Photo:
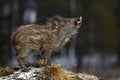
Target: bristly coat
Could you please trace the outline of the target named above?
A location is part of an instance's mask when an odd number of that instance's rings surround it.
[[[56,15],[58,16],[54,16],[50,18],[47,18],[45,22],[42,24],[35,24],[23,25],[17,28],[17,30],[12,34],[11,39],[12,44],[15,49],[17,53],[17,60],[21,67],[25,69],[26,71],[27,69],[27,68],[24,62],[24,58],[27,56],[28,56],[32,53],[41,53],[41,55],[44,59],[45,57],[45,65],[47,61],[49,64],[50,62],[50,58],[52,51],[57,50],[64,46],[66,42],[68,42],[71,36],[76,33],[82,22],[82,17],[78,18],[64,18],[60,16]],[[47,60],[48,58],[48,62]]]

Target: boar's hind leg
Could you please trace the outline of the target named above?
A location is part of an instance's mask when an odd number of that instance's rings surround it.
[[[18,62],[21,67],[26,71],[28,71],[28,69],[24,60],[26,56],[27,56],[31,53],[30,52],[27,48],[22,48],[24,49],[20,49],[22,50],[16,55],[17,59]]]
[[[44,58],[44,62],[43,66],[51,65],[51,57],[52,49],[50,48],[51,49],[47,48],[49,49],[45,49],[42,54],[41,56],[43,60]]]

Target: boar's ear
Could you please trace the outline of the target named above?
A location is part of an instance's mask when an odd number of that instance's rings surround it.
[[[58,21],[54,21],[53,26],[54,24],[55,28],[59,28],[60,24]]]
[[[58,16],[54,16],[53,19],[52,23],[54,24],[52,25],[56,27],[54,28],[59,28],[60,26],[60,18]]]

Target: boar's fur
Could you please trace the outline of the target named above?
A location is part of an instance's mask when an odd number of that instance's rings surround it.
[[[44,23],[40,24],[35,24],[23,25],[17,28],[17,30],[12,34],[11,39],[12,44],[15,49],[17,53],[16,58],[17,56],[17,60],[20,66],[26,70],[27,70],[27,68],[25,64],[24,59],[25,57],[30,55],[32,53],[36,53],[41,54],[41,55],[44,59],[45,60],[44,64],[49,64],[50,62],[50,58],[52,51],[57,50],[64,46],[67,41],[68,41],[71,36],[72,35],[76,33],[78,28],[80,28],[81,23],[82,21],[82,17],[78,18],[64,18],[60,16],[56,15],[58,16],[54,16],[50,18],[47,18]]]

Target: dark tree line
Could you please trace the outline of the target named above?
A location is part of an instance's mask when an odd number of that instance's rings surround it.
[[[76,45],[74,46],[75,50],[75,54],[77,57],[78,63],[78,67],[81,67],[82,64],[81,63],[82,56],[86,53],[88,53],[90,49],[95,49],[93,50],[99,51],[104,54],[109,53],[118,53],[119,57],[118,63],[119,61],[120,63],[120,48],[119,50],[120,44],[120,39],[119,34],[120,34],[119,30],[120,30],[119,26],[120,22],[119,23],[120,15],[120,7],[119,9],[120,1],[118,0],[111,0],[107,1],[103,0],[95,0],[91,1],[87,0],[1,0],[0,3],[0,37],[1,35],[0,44],[1,44],[0,49],[0,64],[2,64],[6,63],[12,58],[13,54],[11,47],[10,41],[10,37],[11,33],[15,30],[16,27],[23,24],[30,23],[30,21],[29,21],[25,23],[24,18],[25,12],[27,9],[34,10],[37,14],[36,20],[40,21],[38,20],[41,18],[52,16],[57,14],[66,17],[74,17],[82,15],[83,17],[83,23],[78,35],[74,37],[74,39],[69,42],[66,47],[66,54],[69,50],[69,47],[73,45]]]

